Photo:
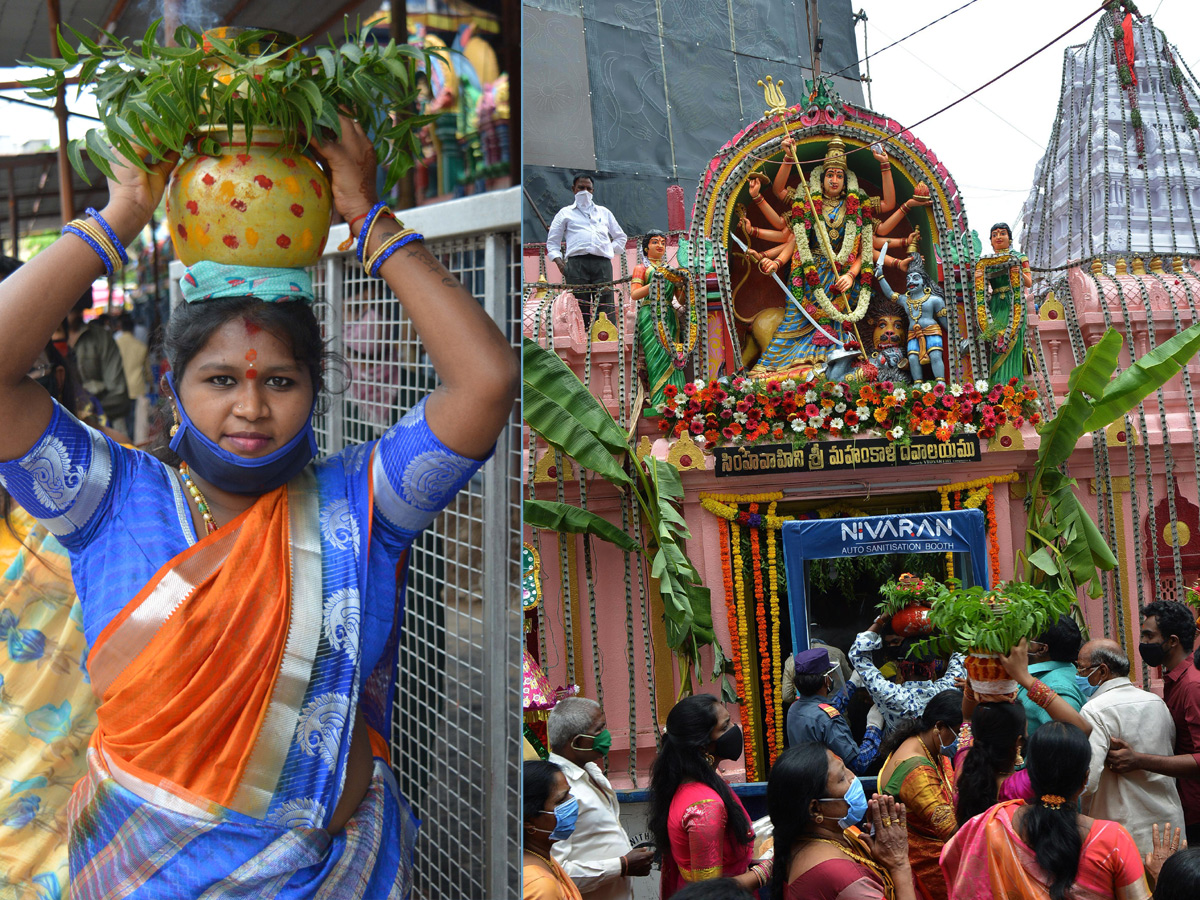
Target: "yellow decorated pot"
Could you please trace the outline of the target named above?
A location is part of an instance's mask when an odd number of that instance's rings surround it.
[[[283,131],[256,128],[248,146],[243,127],[235,127],[232,143],[224,127],[210,133],[220,148],[220,156],[197,155],[180,164],[173,173],[167,196],[167,217],[177,258],[188,266],[203,260],[232,265],[279,267],[304,267],[314,264],[321,256],[328,237],[332,207],[329,180],[313,159],[285,145]]]

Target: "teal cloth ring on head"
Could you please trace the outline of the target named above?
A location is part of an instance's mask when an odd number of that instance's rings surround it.
[[[202,260],[186,269],[179,283],[185,302],[193,303],[230,297],[252,296],[267,302],[281,302],[300,301],[312,303],[314,298],[311,274],[306,269],[228,265]]]

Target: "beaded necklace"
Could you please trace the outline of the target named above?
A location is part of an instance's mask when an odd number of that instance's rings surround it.
[[[214,518],[211,513],[208,502],[191,477],[189,468],[186,462],[181,461],[179,469],[181,476],[188,491],[195,501],[204,521],[207,535],[214,533],[218,528]]]

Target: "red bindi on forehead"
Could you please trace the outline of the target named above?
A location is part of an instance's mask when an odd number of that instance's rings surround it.
[[[257,379],[258,373],[254,366],[254,362],[257,357],[257,349],[251,348],[246,353],[244,358],[248,361],[249,367],[244,374],[247,379]],[[248,328],[252,323],[247,322]]]
[[[257,335],[261,330],[261,326],[248,319],[243,320],[247,334],[251,336]]]

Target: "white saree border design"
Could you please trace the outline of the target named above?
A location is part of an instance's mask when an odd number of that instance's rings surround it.
[[[319,526],[319,504],[316,476],[309,466],[288,484],[290,568],[290,586],[288,635],[271,697],[246,768],[231,805],[236,811],[258,819],[265,818],[284,766],[315,663],[323,622],[322,559]]]
[[[128,662],[145,650],[160,628],[189,596],[224,564],[240,533],[240,525],[215,538],[212,542],[198,547],[184,559],[166,571],[151,591],[125,621],[92,650],[87,663],[94,693],[103,702],[105,694],[122,673]]]

